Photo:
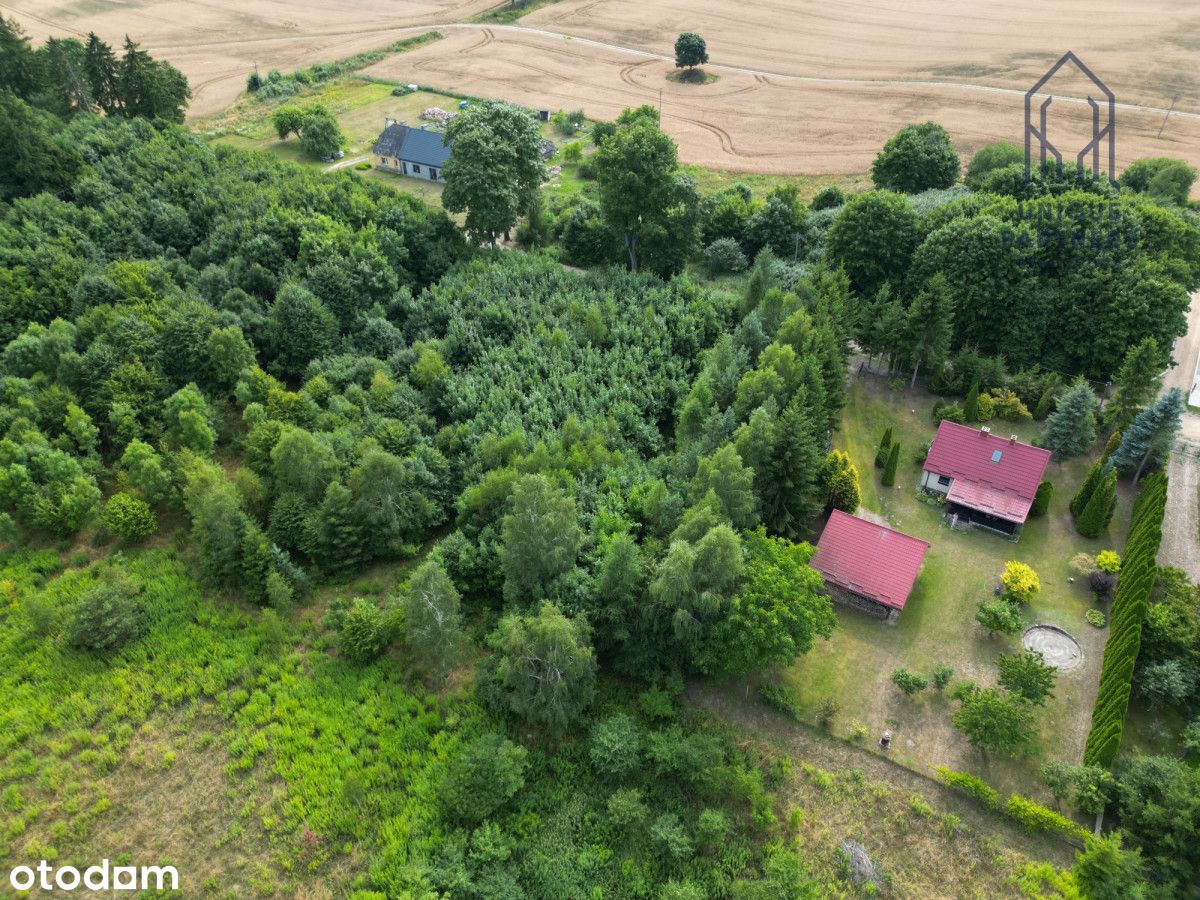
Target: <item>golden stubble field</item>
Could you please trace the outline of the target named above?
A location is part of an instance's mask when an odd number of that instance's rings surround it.
[[[683,161],[746,172],[832,174],[864,172],[885,139],[906,123],[934,119],[947,126],[964,157],[991,140],[1023,140],[1023,92],[1064,50],[1075,50],[1118,97],[1117,167],[1147,155],[1173,155],[1200,166],[1200,9],[1191,0],[1016,2],[973,0],[878,0],[834,3],[809,0],[739,4],[666,0],[562,0],[535,10],[514,25],[443,27],[446,39],[378,63],[367,74],[549,108],[582,108],[595,117],[611,117],[630,104],[661,102],[664,127],[676,138]],[[379,47],[419,28],[459,23],[493,5],[493,0],[336,0],[319,3],[147,0],[111,4],[98,0],[6,0],[0,11],[21,21],[35,38],[94,30],[114,42],[128,32],[184,70],[194,85],[193,115],[216,112],[234,99],[251,67],[290,69]],[[1051,129],[1064,148],[1080,145],[1090,120],[1087,85],[1079,75],[1055,79]],[[700,86],[667,82],[673,38],[685,28],[705,35],[717,83]],[[1163,111],[1175,99],[1175,112],[1165,124]]]

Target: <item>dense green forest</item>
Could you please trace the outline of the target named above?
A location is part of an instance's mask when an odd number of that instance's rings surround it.
[[[562,246],[540,254],[475,247],[447,215],[350,172],[321,175],[259,155],[210,146],[178,125],[187,85],[129,43],[122,61],[96,42],[58,42],[33,50],[9,24],[0,30],[0,132],[15,151],[0,163],[0,679],[4,692],[1,782],[8,850],[75,852],[109,802],[86,784],[112,770],[139,730],[169,709],[219,718],[234,779],[265,767],[287,787],[262,818],[274,866],[261,892],[300,893],[313,872],[362,897],[809,897],[829,891],[788,841],[773,793],[788,768],[689,711],[680,698],[685,677],[724,679],[787,664],[829,635],[837,622],[806,542],[829,507],[858,508],[858,477],[829,446],[843,406],[853,343],[950,396],[1002,387],[1031,409],[1052,404],[1071,375],[1111,376],[1135,344],[1164,364],[1200,274],[1200,231],[1186,205],[1126,189],[1045,182],[1035,197],[1006,196],[1004,181],[906,196],[882,190],[805,207],[787,190],[758,205],[738,189],[701,201],[674,172],[671,144],[652,216],[630,218],[602,173],[600,201],[543,224]],[[1200,796],[1193,769],[1177,764],[1153,787],[1143,765],[1122,781],[1122,814],[1164,897],[1196,873],[1195,852],[1173,852],[1159,810],[1184,818]],[[656,120],[634,111],[613,127],[597,166],[617,167],[642,145],[665,146]],[[742,284],[724,288],[683,273],[703,242],[756,261]],[[1084,855],[1079,883],[1138,883],[1142,862],[1109,843]],[[402,566],[398,589],[329,602],[324,590],[379,566]],[[578,273],[562,267],[588,244],[592,263],[642,263]],[[1120,239],[1101,249],[1078,244],[1103,225]],[[1083,207],[1069,226],[1054,212],[1064,203]]]

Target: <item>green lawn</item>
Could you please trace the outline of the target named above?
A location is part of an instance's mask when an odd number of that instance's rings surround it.
[[[841,430],[834,435],[834,445],[848,452],[862,475],[864,508],[886,517],[891,526],[931,542],[922,573],[897,625],[890,625],[839,606],[839,627],[830,641],[820,645],[782,675],[806,711],[814,714],[826,698],[833,697],[842,707],[833,730],[845,734],[859,721],[874,735],[889,727],[894,735],[892,756],[915,770],[942,764],[979,773],[999,788],[1039,796],[1036,765],[1050,758],[1079,762],[1090,721],[1105,633],[1084,621],[1093,599],[1082,583],[1070,583],[1069,559],[1077,552],[1122,547],[1132,493],[1123,489],[1113,526],[1104,538],[1092,541],[1075,534],[1066,506],[1091,462],[1051,463],[1046,475],[1056,486],[1049,516],[1029,522],[1017,544],[989,531],[954,532],[943,521],[940,508],[920,499],[917,487],[921,469],[913,460],[914,453],[932,439],[935,429],[929,415],[935,398],[922,391],[890,390],[882,377],[867,375],[852,381]],[[1084,651],[1084,665],[1058,678],[1054,697],[1038,715],[1041,755],[1012,760],[983,757],[949,723],[957,704],[932,689],[908,700],[888,680],[893,668],[904,667],[927,675],[936,663],[953,665],[956,679],[969,678],[983,684],[995,683],[997,654],[1019,647],[1019,638],[989,637],[973,619],[978,601],[990,595],[1007,560],[1027,562],[1039,573],[1043,589],[1026,613],[1026,621],[1058,624],[1076,637]],[[896,488],[882,488],[873,460],[878,440],[889,425],[902,448]],[[994,421],[992,430],[1031,439],[1039,429],[1038,424]]]

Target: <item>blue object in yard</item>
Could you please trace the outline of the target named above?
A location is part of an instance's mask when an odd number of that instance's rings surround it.
[[[468,101],[464,100],[461,100],[458,105],[460,109],[465,109],[469,106]]]

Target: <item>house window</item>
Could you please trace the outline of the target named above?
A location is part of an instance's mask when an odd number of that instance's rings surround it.
[[[941,486],[946,486],[950,484],[951,480],[949,476],[939,475],[938,478],[938,484]]]
[[[438,171],[434,168],[430,168],[430,180],[437,180],[438,176]]]
[[[1002,450],[994,450],[991,456],[991,460],[993,463],[997,463],[1001,460],[1002,454]]]
[[[413,173],[418,174],[421,172],[421,167],[417,164],[413,164],[412,169]]]

